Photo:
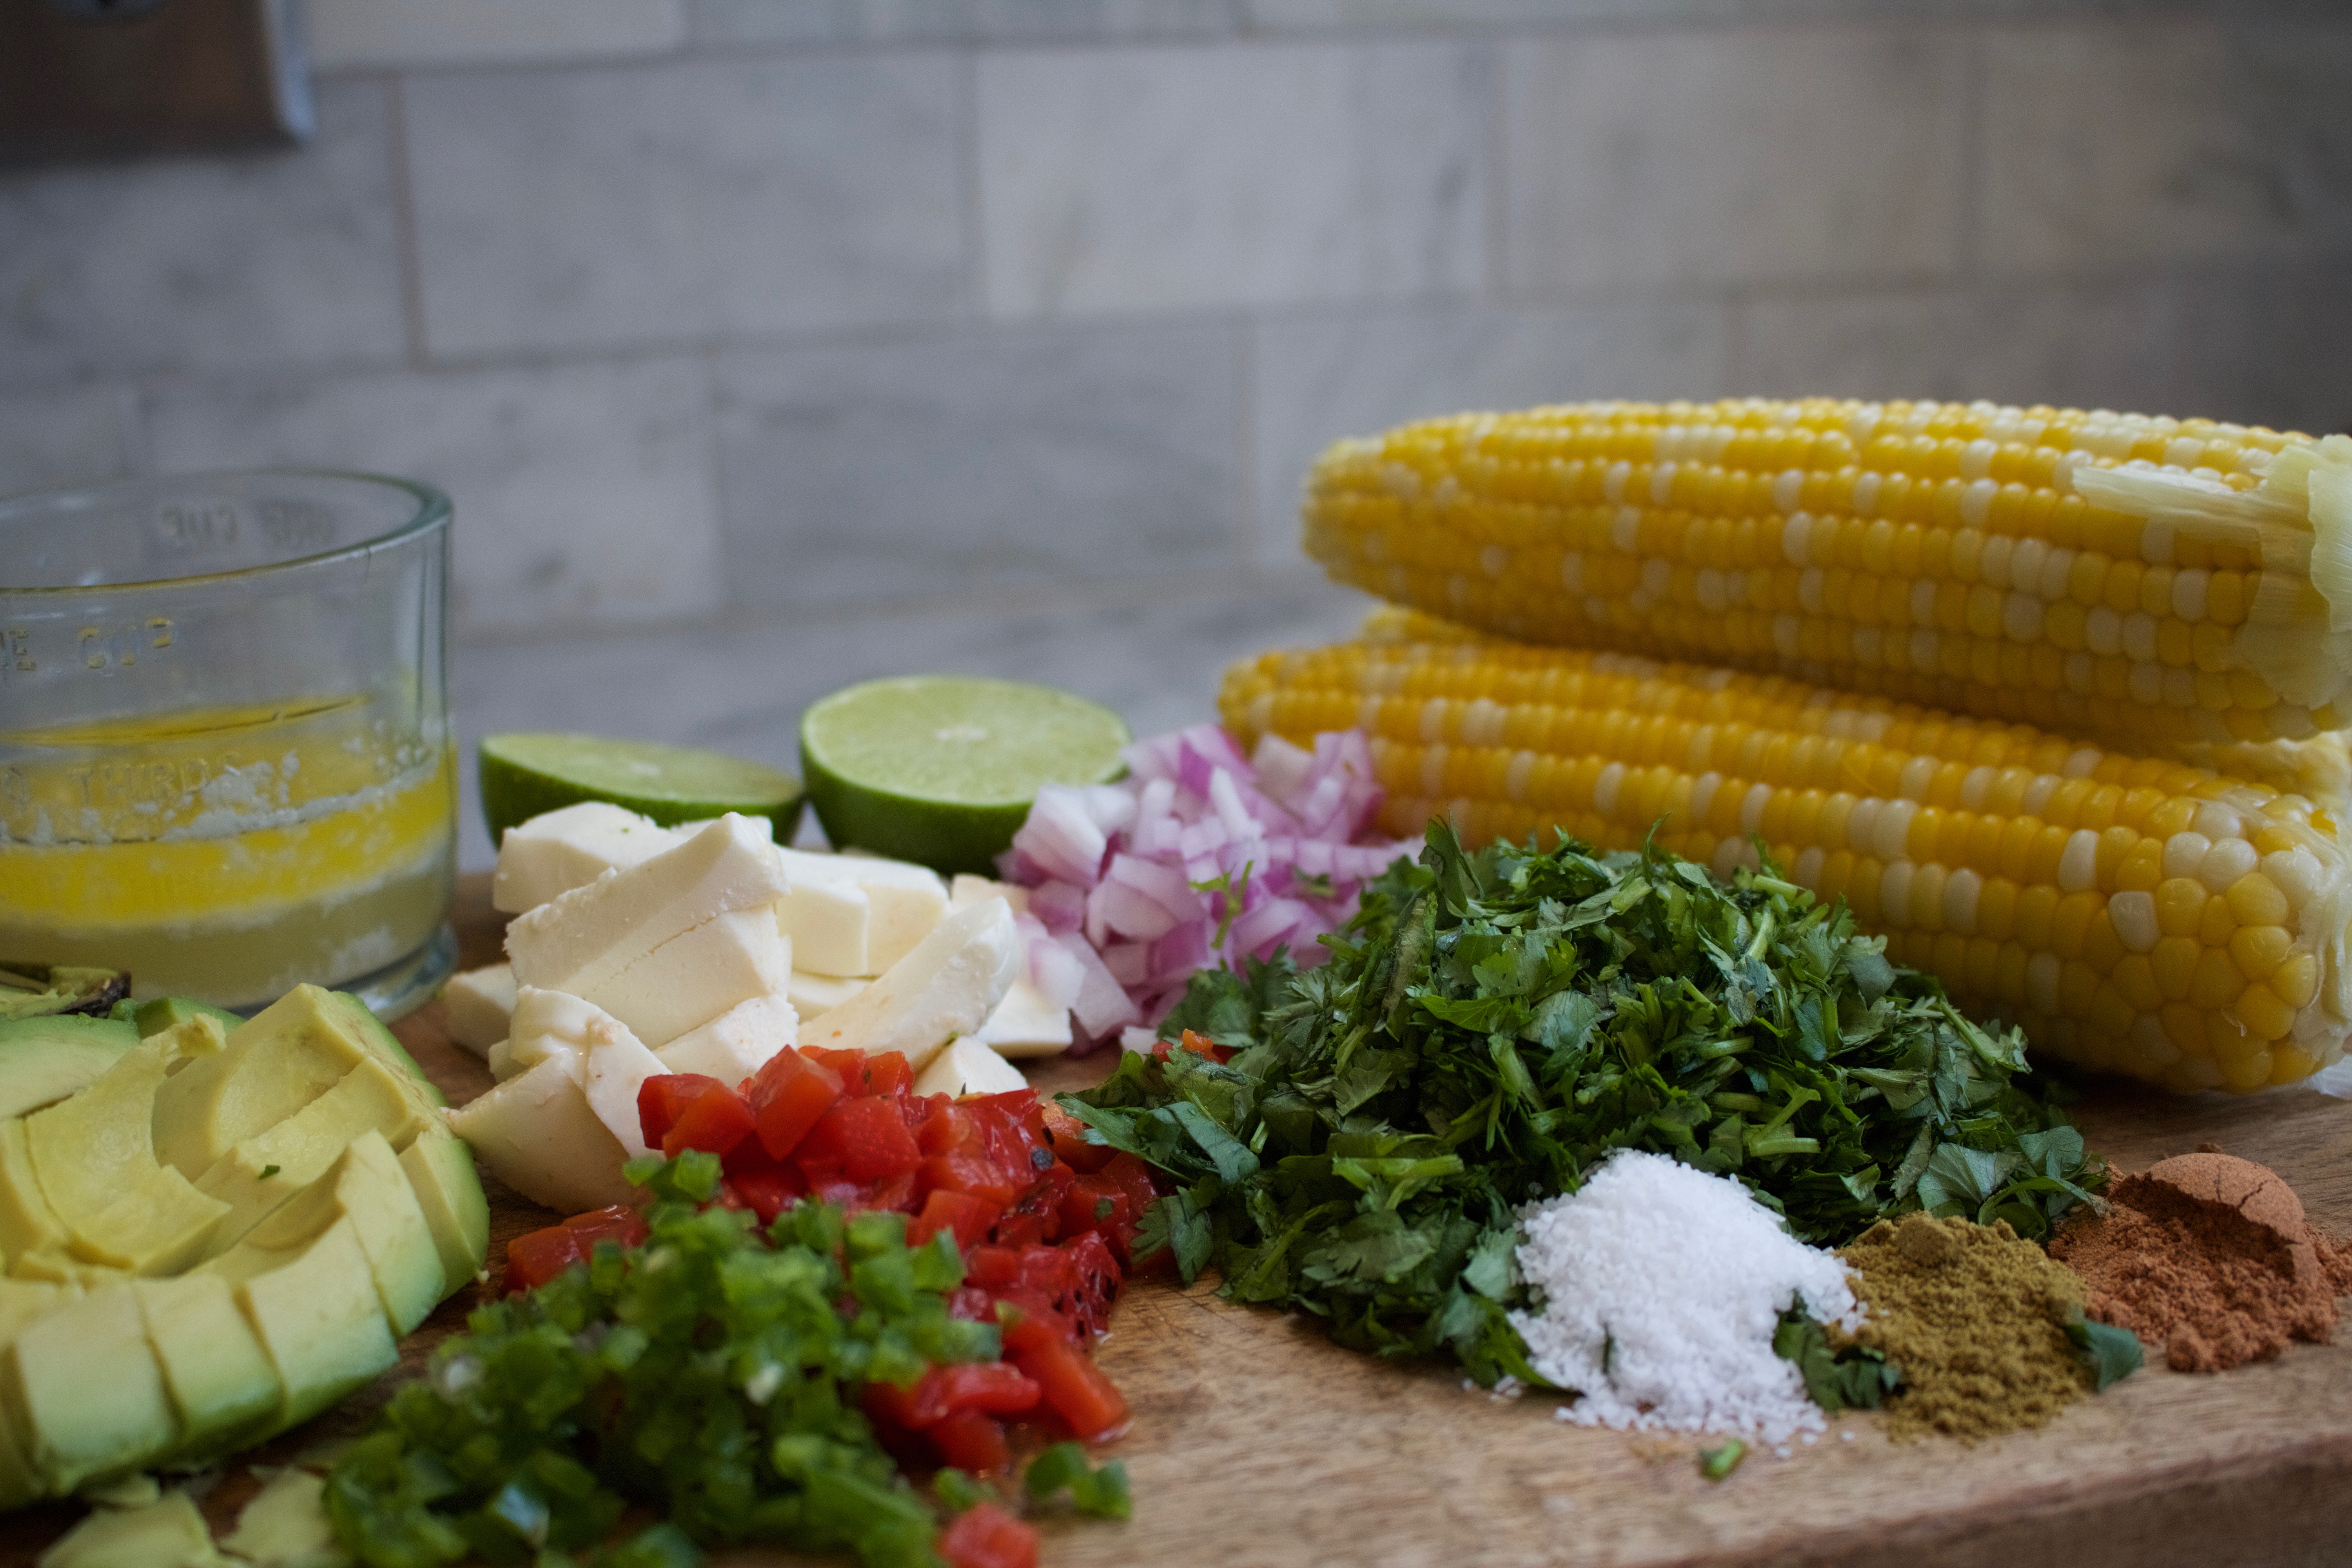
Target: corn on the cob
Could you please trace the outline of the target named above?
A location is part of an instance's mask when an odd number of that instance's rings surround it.
[[[1338,578],[1399,602],[1515,638],[1774,670],[1814,682],[2039,726],[2340,793],[2347,779],[2295,771],[2342,764],[2342,748],[2317,759],[2295,755],[2291,743],[2352,722],[2352,438],[2064,409],[1819,400],[1572,405],[1428,420],[1330,447],[1309,476],[1303,505],[1307,549]]]
[[[1938,974],[1963,1004],[2017,1022],[2038,1047],[2077,1062],[2188,1090],[2291,1083],[2341,1058],[2352,1026],[2352,983],[2345,950],[2352,878],[2333,817],[2305,799],[2160,757],[2134,756],[1996,721],[1960,719],[1773,677],[1657,663],[1635,657],[1462,640],[1370,644],[1268,655],[1229,670],[1219,700],[1225,723],[1249,742],[1268,731],[1302,742],[1319,731],[1361,726],[1389,795],[1382,826],[1404,834],[1444,814],[1469,843],[1559,831],[1612,849],[1637,847],[1655,824],[1663,846],[1723,871],[1755,861],[1759,837],[1790,878],[1826,898],[1843,895],[1898,960]]]

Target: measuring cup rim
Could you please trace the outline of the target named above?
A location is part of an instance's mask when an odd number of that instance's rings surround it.
[[[354,469],[274,467],[236,469],[215,469],[130,478],[97,484],[0,498],[0,519],[16,510],[71,499],[100,502],[112,495],[175,483],[283,479],[342,480],[390,488],[408,493],[418,503],[416,513],[406,521],[384,532],[333,549],[265,564],[172,577],[46,586],[11,584],[0,576],[0,593],[13,596],[117,594],[128,590],[150,590],[231,582],[359,558],[437,529],[447,529],[453,518],[452,502],[444,491],[420,481]]]

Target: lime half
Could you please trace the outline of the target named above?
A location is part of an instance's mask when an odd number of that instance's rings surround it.
[[[585,801],[607,801],[667,826],[734,813],[770,816],[778,842],[788,842],[797,823],[803,792],[800,781],[782,770],[716,752],[660,743],[567,733],[518,732],[485,737],[479,747],[480,794],[493,844],[499,843],[506,829],[548,811]]]
[[[925,864],[943,872],[986,873],[1023,823],[1039,788],[1045,784],[1090,784],[1112,781],[1123,772],[1118,753],[1132,737],[1122,719],[1100,704],[1047,687],[980,678],[914,676],[864,682],[824,698],[803,714],[799,744],[811,802],[831,842]]]

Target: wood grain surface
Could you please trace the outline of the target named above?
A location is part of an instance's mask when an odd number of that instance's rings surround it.
[[[1097,1353],[1135,1409],[1133,1428],[1113,1448],[1131,1471],[1137,1507],[1132,1522],[1046,1521],[1044,1568],[1215,1564],[1219,1568],[1419,1568],[1549,1564],[1620,1568],[1808,1568],[1948,1565],[1961,1568],[2189,1567],[2352,1563],[2352,1345],[2295,1346],[2279,1360],[2207,1377],[2155,1367],[2073,1407],[2050,1427],[1967,1448],[1942,1440],[1893,1447],[1872,1415],[1834,1419],[1827,1437],[1784,1458],[1756,1453],[1724,1482],[1699,1478],[1694,1440],[1591,1431],[1559,1424],[1549,1398],[1496,1399],[1436,1366],[1388,1363],[1333,1347],[1307,1321],[1218,1301],[1209,1281],[1187,1289],[1146,1281],[1129,1289]],[[2246,1100],[2181,1100],[2120,1087],[2097,1092],[2078,1117],[2092,1145],[2128,1172],[2210,1140],[2286,1175],[2317,1223],[2352,1232],[2352,1104],[2295,1089]],[[403,1348],[403,1365],[339,1409],[253,1456],[267,1465],[351,1430],[462,1321],[477,1297],[472,1289],[445,1305]],[[401,1024],[397,1032],[456,1103],[489,1087],[487,1069],[446,1039],[436,1004]],[[58,1504],[0,1520],[0,1565],[26,1564],[80,1510]],[[457,915],[467,965],[497,961],[499,931],[481,877],[462,884]],[[508,1238],[553,1217],[491,1182],[493,1269]],[[1032,1063],[1032,1079],[1051,1089],[1084,1086],[1109,1065],[1099,1058]],[[216,1480],[203,1500],[222,1530],[257,1483],[242,1468]],[[735,1552],[712,1560],[729,1568],[795,1562],[775,1552]]]

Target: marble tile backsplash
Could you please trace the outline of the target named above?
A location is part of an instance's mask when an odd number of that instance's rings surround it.
[[[1203,715],[1217,665],[1246,645],[1335,633],[1352,615],[1297,552],[1297,487],[1323,444],[1423,413],[1560,399],[1809,393],[2070,401],[2330,430],[2352,428],[2352,123],[2335,106],[2352,68],[2352,17],[2340,0],[303,0],[321,62],[320,136],[298,152],[0,172],[0,495],[159,469],[299,462],[415,473],[456,497],[461,711],[471,729],[544,721],[784,751],[798,703],[852,676],[940,663],[1040,675],[1113,697],[1144,727]]]

